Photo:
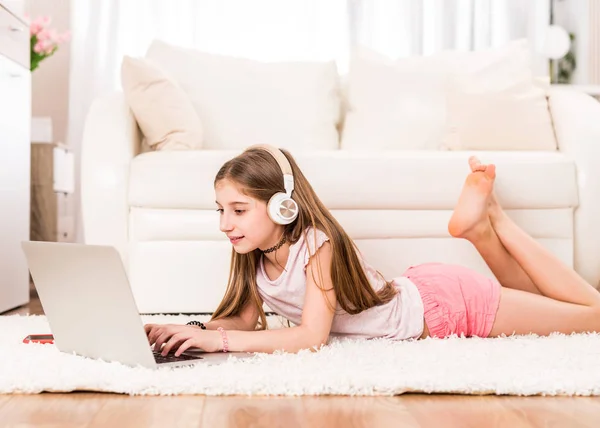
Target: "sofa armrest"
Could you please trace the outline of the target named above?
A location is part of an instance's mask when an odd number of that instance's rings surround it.
[[[554,124],[559,150],[575,162],[577,171],[578,194],[579,203],[574,213],[574,268],[582,277],[595,287],[599,288],[600,274],[600,167],[600,103],[592,97],[586,94],[567,89],[551,88],[549,95],[549,104]]]
[[[86,244],[114,246],[120,253],[126,267],[128,266],[128,218],[129,214],[128,199],[129,172],[131,160],[140,152],[141,142],[141,134],[134,117],[122,93],[120,92],[97,98],[93,103],[87,115],[83,135],[81,161],[81,202],[84,239]]]

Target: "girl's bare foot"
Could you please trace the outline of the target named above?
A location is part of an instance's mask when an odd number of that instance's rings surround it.
[[[482,165],[477,158],[473,157],[468,160],[472,170],[466,179],[462,191],[448,225],[448,231],[452,236],[466,239],[471,241],[480,237],[491,230],[491,226],[490,219],[488,215],[488,209],[491,202],[491,198],[495,176],[495,165]]]
[[[488,200],[488,214],[492,223],[497,219],[501,218],[504,213],[501,207],[496,198],[493,188]],[[483,173],[487,168],[487,164],[482,164],[478,158],[472,155],[469,159],[469,165],[472,172],[482,171]]]

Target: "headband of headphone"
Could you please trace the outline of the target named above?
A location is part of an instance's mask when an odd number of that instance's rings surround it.
[[[259,144],[248,147],[248,149],[256,149],[254,148],[262,149],[270,153],[277,162],[278,163],[283,174],[284,183],[284,187],[287,195],[290,197],[294,189],[294,180],[291,166],[288,160],[281,150],[277,148],[270,145],[264,144]]]

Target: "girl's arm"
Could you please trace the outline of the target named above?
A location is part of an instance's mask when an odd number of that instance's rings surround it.
[[[307,281],[305,298],[301,324],[296,327],[262,331],[239,331],[239,329],[229,330],[224,326],[228,340],[230,352],[260,352],[271,353],[277,350],[283,350],[289,352],[296,352],[302,349],[317,347],[327,342],[329,335],[337,302],[331,279],[331,246],[329,242],[325,242],[310,260],[306,270]],[[220,334],[214,335],[218,343],[218,349],[222,349],[222,340]]]
[[[259,313],[254,304],[250,301],[246,302],[239,315],[227,317],[205,323],[207,330],[215,330],[220,327],[226,330],[254,331],[257,325],[259,317]]]

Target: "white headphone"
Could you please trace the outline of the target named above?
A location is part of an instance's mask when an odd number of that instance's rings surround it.
[[[294,180],[291,166],[285,155],[278,149],[269,145],[253,145],[248,149],[257,148],[262,149],[270,153],[276,160],[283,174],[283,178],[285,193],[281,192],[275,193],[270,199],[267,205],[267,211],[270,218],[276,223],[282,225],[286,225],[291,223],[298,217],[299,211],[298,204],[292,198],[292,193],[294,189]]]

